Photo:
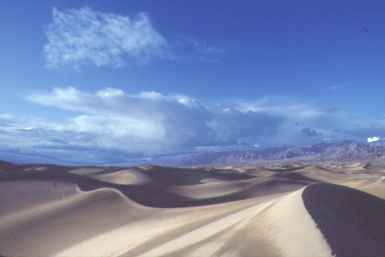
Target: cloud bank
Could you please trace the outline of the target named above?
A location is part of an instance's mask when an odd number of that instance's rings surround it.
[[[59,67],[67,65],[78,69],[83,65],[88,64],[92,64],[98,67],[106,66],[119,67],[124,65],[128,59],[132,59],[138,62],[142,63],[153,57],[161,57],[168,44],[167,40],[153,26],[147,14],[141,13],[133,17],[95,11],[90,8],[86,7],[79,9],[73,9],[62,11],[54,8],[52,12],[52,21],[49,25],[46,31],[47,43],[44,47],[44,53],[47,66],[53,68]]]
[[[254,101],[240,101],[223,104],[202,102],[189,96],[181,94],[164,94],[153,91],[145,91],[137,93],[128,93],[118,88],[106,88],[93,92],[86,92],[74,87],[60,87],[47,92],[33,94],[26,98],[36,104],[65,111],[69,118],[58,122],[43,118],[17,118],[9,114],[0,114],[0,149],[25,151],[70,159],[87,158],[91,160],[103,160],[112,161],[119,159],[177,152],[201,150],[233,146],[258,146],[263,147],[293,144],[307,144],[337,141],[347,139],[366,141],[370,133],[385,137],[385,126],[377,121],[377,126],[367,126],[363,123],[358,123],[347,114],[337,110],[327,110],[310,105],[262,99]]]

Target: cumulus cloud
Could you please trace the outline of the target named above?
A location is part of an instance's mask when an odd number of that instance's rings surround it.
[[[78,9],[61,10],[54,8],[52,12],[52,21],[49,25],[46,31],[47,43],[44,47],[44,52],[46,63],[48,67],[57,67],[67,65],[71,66],[77,69],[86,64],[92,64],[98,67],[106,66],[119,67],[125,65],[127,60],[132,59],[138,62],[142,63],[155,56],[161,57],[168,43],[164,36],[155,29],[146,13],[140,13],[133,17],[95,11],[87,7]]]
[[[109,88],[103,89],[93,93],[84,92],[72,87],[56,88],[47,93],[31,95],[29,99],[35,103],[74,112],[78,114],[64,127],[70,131],[97,134],[106,138],[119,140],[123,139],[130,143],[132,151],[156,146],[167,151],[178,149],[187,149],[201,145],[250,144],[272,145],[277,144],[306,143],[323,140],[332,140],[340,137],[342,133],[333,131],[337,129],[341,129],[348,124],[348,120],[341,113],[325,110],[304,104],[278,104],[266,99],[252,102],[241,102],[224,105],[215,105],[205,104],[184,94],[174,94],[166,95],[152,91],[146,91],[133,94],[129,94],[119,89]]]
[[[54,130],[58,133],[75,133],[89,136],[87,144],[91,143],[98,147],[104,147],[110,149],[115,149],[129,153],[143,153],[147,154],[177,151],[190,150],[200,146],[238,144],[257,143],[270,144],[269,136],[273,138],[280,128],[285,119],[284,115],[277,113],[270,113],[263,111],[241,111],[236,108],[224,108],[220,106],[212,106],[204,104],[194,98],[181,94],[171,94],[167,95],[152,91],[146,91],[133,94],[129,94],[119,89],[106,88],[93,93],[84,92],[73,87],[56,88],[49,92],[30,95],[28,99],[35,103],[68,111],[73,113],[73,117],[60,125],[56,125]],[[82,140],[77,143],[83,145]],[[71,144],[76,145],[76,141]]]
[[[376,142],[381,140],[381,138],[379,137],[373,136],[375,137],[369,137],[367,138],[367,142],[370,143]]]
[[[158,92],[151,91],[134,94],[128,94],[118,89],[108,88],[92,93],[83,92],[73,87],[55,88],[52,92],[36,94],[27,97],[31,101],[43,105],[73,112],[75,116],[62,126],[61,130],[82,133],[92,134],[99,143],[110,146],[116,145],[115,148],[121,148],[128,152],[145,152],[149,153],[162,150],[169,151],[183,145],[190,145],[201,140],[207,140],[209,132],[205,123],[209,114],[207,110],[195,103],[193,99],[180,95],[164,95]]]
[[[358,124],[347,114],[338,110],[324,109],[306,104],[275,102],[267,98],[250,102],[243,101],[224,104],[205,103],[184,94],[164,94],[154,91],[146,91],[135,93],[129,93],[117,88],[106,88],[93,92],[88,92],[72,87],[62,87],[28,96],[28,101],[51,108],[56,108],[67,112],[69,118],[59,121],[54,121],[41,118],[17,118],[9,114],[0,114],[0,149],[20,149],[72,158],[86,158],[109,161],[137,156],[145,156],[157,154],[232,146],[267,146],[315,143],[351,139],[366,140],[368,134],[385,135],[385,125],[372,128]]]
[[[282,103],[265,98],[256,101],[250,102],[241,102],[237,104],[236,109],[243,113],[252,112],[260,112],[274,114],[279,114],[290,117],[294,118],[303,119],[307,119],[316,118],[324,115],[325,111],[315,107],[304,104],[290,103]]]

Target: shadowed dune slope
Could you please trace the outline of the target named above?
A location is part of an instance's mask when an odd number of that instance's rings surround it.
[[[47,256],[68,257],[251,257],[385,257],[385,200],[375,196],[385,192],[384,172],[378,167],[355,167],[351,170],[300,165],[270,169],[259,167],[250,167],[243,172],[218,168],[172,168],[155,166],[126,168],[110,167],[74,167],[13,165],[5,163],[7,170],[0,171],[0,213],[0,248],[0,255],[11,257],[43,257]],[[363,189],[373,194],[368,194],[352,188]]]
[[[330,184],[316,184],[307,187],[304,191],[302,196],[307,210],[322,232],[335,255],[339,257],[374,257],[385,256],[385,202],[384,200],[360,191],[346,187]]]
[[[96,235],[105,233],[111,230],[121,226],[133,219],[144,218],[142,207],[138,208],[136,204],[130,201],[119,192],[111,189],[100,189],[91,192],[83,193],[70,197],[64,200],[51,203],[16,213],[0,219],[0,252],[7,256],[50,256],[67,248],[80,243]]]

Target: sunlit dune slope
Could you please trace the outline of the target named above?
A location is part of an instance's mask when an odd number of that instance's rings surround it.
[[[129,168],[77,168],[33,166],[29,167],[6,164],[13,170],[0,172],[0,256],[66,256],[175,257],[219,256],[230,257],[333,257],[372,257],[385,256],[385,200],[380,198],[385,191],[382,168],[378,166],[351,165],[353,170],[344,169],[351,166],[309,165],[284,166],[271,168],[250,167],[246,169],[196,168],[172,168],[153,166]],[[356,189],[366,190],[369,194]]]
[[[48,256],[61,251],[70,246],[91,238],[95,235],[104,233],[110,230],[123,225],[129,220],[139,216],[143,218],[139,208],[131,208],[130,202],[120,192],[110,189],[100,189],[91,192],[79,194],[57,202],[41,205],[37,208],[28,209],[6,217],[0,220],[0,249],[3,254],[11,256]]]

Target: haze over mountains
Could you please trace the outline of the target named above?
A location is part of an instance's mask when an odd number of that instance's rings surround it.
[[[121,166],[149,164],[158,165],[177,165],[181,166],[204,165],[248,164],[262,163],[272,161],[276,162],[299,161],[309,162],[316,161],[334,161],[341,162],[348,161],[371,160],[379,158],[385,158],[385,143],[381,141],[366,143],[351,141],[345,141],[337,143],[323,143],[311,145],[299,146],[287,146],[263,148],[247,147],[225,148],[219,147],[202,149],[192,152],[170,154],[150,156],[134,157],[127,156],[121,153],[116,153],[112,160],[110,152],[105,160],[95,151],[95,156],[101,157],[99,159],[89,158],[93,153],[86,152],[77,154],[72,156],[65,156],[59,157],[19,151],[0,151],[0,159],[18,163],[45,163],[69,165],[123,165]]]

